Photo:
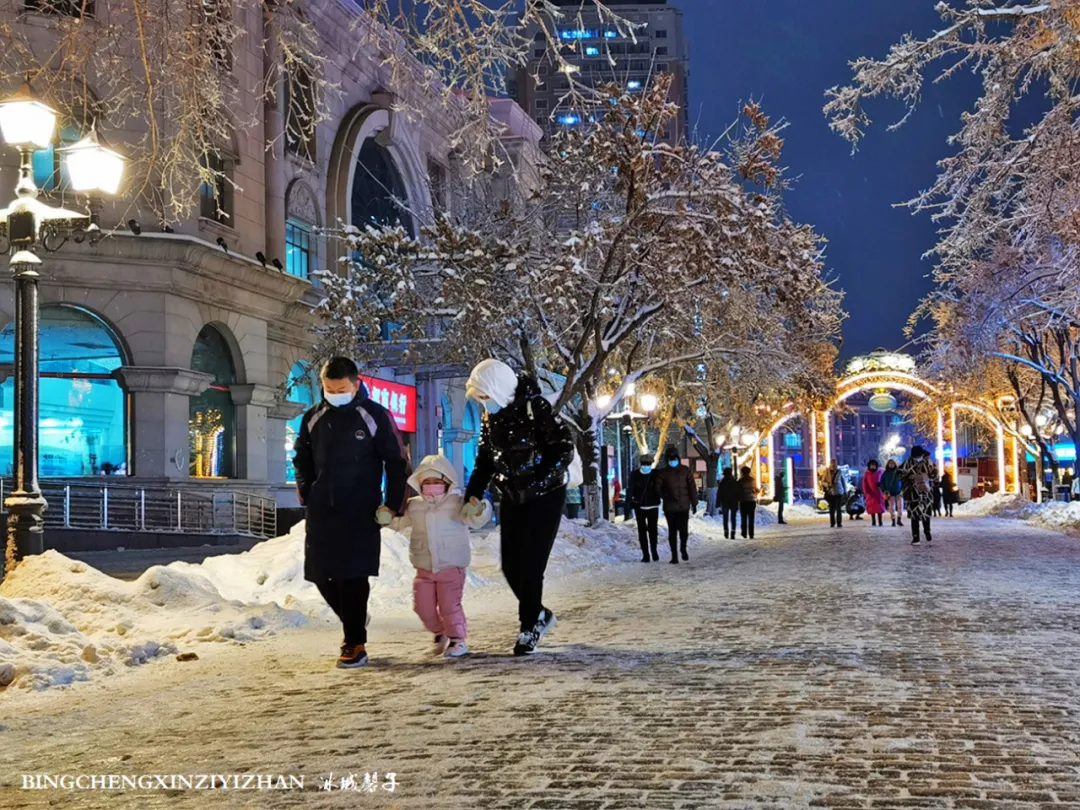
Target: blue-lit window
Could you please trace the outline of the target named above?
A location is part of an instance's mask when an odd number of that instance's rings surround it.
[[[109,328],[91,312],[72,306],[47,306],[41,310],[40,343],[39,462],[41,475],[45,477],[72,476],[121,475],[128,474],[127,458],[126,396],[112,373],[124,363],[118,341]],[[0,474],[12,475],[14,380],[10,376],[0,387]],[[9,366],[14,363],[14,324],[10,323],[0,334],[0,364]]]
[[[581,120],[579,116],[575,114],[565,114],[559,116],[558,119],[559,123],[568,126],[579,124]]]
[[[600,52],[599,48],[595,46],[588,46],[584,49],[587,56],[599,56]]]
[[[641,81],[637,80],[632,80],[627,83],[627,89],[632,90],[637,90],[641,89],[642,85]]]
[[[195,371],[210,374],[214,379],[208,389],[198,396],[189,398],[189,476],[197,478],[227,478],[235,476],[235,447],[236,427],[235,410],[230,387],[236,383],[236,375],[230,348],[223,335],[209,324],[200,331],[193,349],[190,367]]]
[[[303,405],[306,411],[315,405],[316,399],[316,391],[320,389],[314,371],[308,363],[299,362],[294,365],[290,374],[287,394],[289,401]],[[304,414],[303,412],[286,423],[286,482],[295,482],[295,469],[293,465],[293,459],[295,455],[294,445],[299,433]]]
[[[785,448],[802,448],[802,435],[798,432],[790,432],[785,434],[784,441]]]
[[[286,224],[286,271],[290,274],[305,279],[309,279],[310,267],[310,243],[311,233],[310,226],[293,220],[288,220]]]
[[[577,29],[573,30],[564,30],[559,32],[560,39],[569,41],[574,40],[593,39],[597,37],[597,33],[592,30]]]
[[[618,32],[613,30],[606,30],[604,33],[604,37],[608,39],[613,39],[618,37]]]
[[[38,188],[43,191],[66,190],[70,187],[70,182],[65,161],[61,159],[59,149],[77,142],[81,137],[80,128],[72,126],[64,126],[59,129],[59,139],[60,143],[34,152],[32,158],[34,181]]]

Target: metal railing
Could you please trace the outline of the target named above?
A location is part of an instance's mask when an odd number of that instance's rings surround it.
[[[50,506],[45,513],[45,528],[200,534],[237,534],[260,539],[274,537],[276,530],[276,504],[273,498],[234,490],[203,490],[122,486],[102,486],[85,483],[61,484],[53,481],[43,483],[41,489]],[[9,480],[0,480],[0,505],[13,486]],[[7,512],[0,506],[0,513]]]

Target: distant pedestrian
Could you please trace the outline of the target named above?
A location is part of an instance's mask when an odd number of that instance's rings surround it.
[[[717,513],[718,485],[719,485],[718,470],[721,457],[721,452],[718,448],[709,446],[701,439],[690,425],[685,425],[685,431],[699,454],[706,461],[705,479],[706,501],[706,516],[715,517]]]
[[[688,560],[688,525],[690,512],[696,513],[698,498],[696,483],[689,467],[681,463],[678,451],[674,446],[667,446],[664,455],[665,466],[657,473],[657,488],[662,500],[663,510],[668,524],[669,542],[672,557],[669,563],[678,564],[680,550],[683,562]]]
[[[824,471],[823,482],[824,495],[829,507],[830,519],[830,526],[836,528],[842,528],[843,522],[843,514],[846,503],[846,498],[848,491],[848,484],[843,472],[839,467],[835,458],[830,463],[828,468]]]
[[[894,459],[889,459],[881,478],[880,487],[887,500],[887,505],[891,518],[893,526],[903,526],[902,518],[904,513],[904,508],[902,491],[903,485],[898,464]]]
[[[424,458],[409,480],[409,485],[420,494],[410,499],[404,515],[390,523],[393,529],[400,531],[410,528],[409,556],[416,573],[413,584],[414,609],[427,630],[434,635],[434,654],[454,658],[466,655],[469,651],[466,641],[466,619],[462,603],[467,568],[471,561],[470,528],[480,529],[490,521],[493,512],[487,501],[483,501],[480,513],[464,509],[466,503],[457,482],[454,467],[444,456],[431,455]]]
[[[867,465],[867,470],[863,473],[862,486],[867,513],[872,517],[872,525],[883,526],[883,514],[885,510],[885,495],[881,488],[882,473],[876,460],[870,460]]]
[[[743,467],[740,471],[740,478],[738,482],[741,534],[743,538],[754,539],[755,516],[759,491],[758,482],[752,477],[750,467]]]
[[[723,469],[723,474],[718,483],[718,492],[717,496],[723,518],[724,536],[728,539],[733,539],[736,535],[739,510],[739,487],[731,466]]]
[[[642,553],[642,562],[659,561],[658,546],[658,522],[661,500],[657,487],[657,472],[653,467],[654,457],[650,454],[642,454],[639,459],[639,469],[631,474],[627,496],[628,509],[626,519],[630,519],[631,514],[636,515],[639,542]]]
[[[932,488],[933,516],[940,517],[942,514],[942,482],[938,481],[933,481]]]
[[[899,468],[904,487],[903,491],[912,525],[912,544],[920,544],[920,526],[928,542],[932,542],[931,527],[931,518],[933,507],[933,488],[937,480],[937,470],[932,463],[928,452],[919,445],[911,449],[908,460]]]
[[[959,495],[958,490],[951,474],[947,471],[941,478],[940,489],[945,516],[954,517],[953,508],[959,501]]]
[[[501,498],[500,547],[503,573],[518,602],[519,634],[513,649],[516,657],[534,653],[544,635],[556,625],[555,613],[543,605],[544,576],[562,518],[574,452],[573,439],[567,427],[560,421],[534,379],[526,375],[518,376],[507,364],[490,358],[475,366],[466,385],[466,394],[485,408],[474,472],[465,494],[473,511],[481,509],[479,499],[489,483]]]
[[[773,480],[774,484],[774,499],[777,506],[778,524],[783,525],[787,523],[784,518],[784,510],[786,503],[788,492],[788,485],[785,472],[783,468],[779,467],[776,472]]]
[[[343,626],[344,637],[337,666],[345,669],[367,665],[367,604],[370,592],[369,577],[379,575],[381,544],[380,525],[388,525],[395,516],[401,516],[405,503],[407,460],[404,444],[389,412],[369,398],[353,360],[336,356],[323,365],[320,375],[324,399],[304,415],[295,445],[294,465],[299,498],[307,510],[303,577],[314,583]],[[382,489],[384,475],[387,483],[385,498]]]

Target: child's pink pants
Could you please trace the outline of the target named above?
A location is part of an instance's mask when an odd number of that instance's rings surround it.
[[[443,635],[453,638],[464,639],[466,635],[466,619],[462,605],[462,599],[466,573],[464,568],[455,567],[442,570],[436,573],[422,569],[417,569],[414,581],[414,609],[428,631],[436,635]]]

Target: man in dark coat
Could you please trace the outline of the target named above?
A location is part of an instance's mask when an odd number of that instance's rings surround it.
[[[639,469],[631,473],[629,487],[627,493],[628,510],[626,518],[629,521],[631,513],[635,514],[637,519],[639,541],[642,551],[642,562],[658,561],[658,520],[661,501],[656,485],[657,475],[653,468],[654,460],[652,454],[641,454],[639,461]]]
[[[719,465],[722,454],[719,449],[707,446],[700,438],[692,427],[687,425],[685,431],[699,454],[706,462],[705,478],[706,500],[706,516],[715,517],[717,513],[718,487],[719,481],[718,477]]]
[[[573,438],[531,377],[517,374],[502,361],[484,360],[474,368],[466,388],[467,395],[485,408],[475,469],[466,491],[467,509],[479,508],[479,498],[489,483],[501,498],[500,542],[503,572],[519,603],[520,632],[514,647],[515,656],[534,653],[542,637],[556,624],[556,615],[542,604],[544,574],[563,514],[570,465],[574,456]]]
[[[367,664],[366,638],[368,578],[379,574],[382,526],[403,512],[408,464],[404,444],[388,411],[368,398],[353,360],[337,356],[325,364],[320,375],[325,399],[305,414],[296,442],[294,463],[299,498],[307,510],[304,570],[305,579],[312,581],[343,624],[344,638],[337,666],[347,669]],[[384,474],[387,482],[386,498],[381,491]]]
[[[784,517],[784,509],[786,504],[788,492],[788,488],[785,471],[783,467],[778,467],[774,477],[774,499],[778,507],[778,524],[786,524]]]
[[[683,561],[689,560],[687,549],[688,537],[688,524],[690,512],[696,513],[698,498],[697,487],[692,473],[688,466],[681,464],[678,451],[673,445],[665,449],[663,468],[657,472],[657,489],[661,497],[665,516],[668,524],[670,549],[672,554],[671,564],[676,564],[680,561],[678,556],[680,549]]]
[[[731,467],[726,467],[718,484],[718,498],[723,518],[724,534],[726,539],[734,539],[737,529],[737,525],[740,507],[740,490],[738,482],[735,478]]]

